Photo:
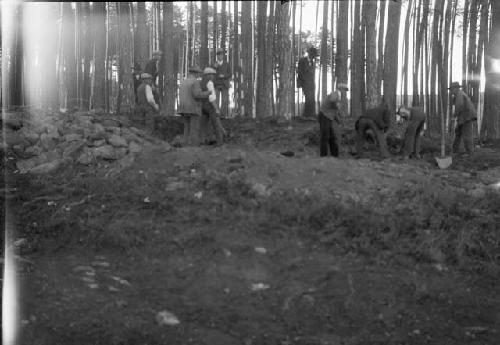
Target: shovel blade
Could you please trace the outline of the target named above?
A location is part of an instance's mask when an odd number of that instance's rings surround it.
[[[452,158],[450,155],[449,157],[445,157],[439,158],[441,157],[435,157],[435,159],[439,168],[442,169],[447,169],[452,163]]]

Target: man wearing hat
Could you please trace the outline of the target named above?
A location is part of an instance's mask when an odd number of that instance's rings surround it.
[[[355,123],[356,137],[356,149],[358,158],[363,158],[364,145],[365,141],[369,136],[373,136],[379,147],[381,157],[386,158],[391,157],[387,147],[386,139],[386,135],[391,123],[390,119],[391,117],[391,113],[387,104],[384,99],[377,107],[367,109],[363,115],[361,115]]]
[[[320,157],[327,156],[328,152],[328,146],[330,149],[330,154],[335,157],[338,157],[340,148],[341,138],[339,110],[339,103],[341,98],[341,94],[339,90],[335,90],[325,98],[321,105],[318,117],[320,128]]]
[[[137,61],[132,67],[132,73],[134,81],[134,87],[135,101],[136,105],[138,103],[137,90],[141,83],[141,73],[142,73],[140,64]]]
[[[157,103],[159,104],[159,95],[157,89],[157,78],[159,70],[159,62],[163,53],[159,50],[155,50],[152,54],[152,59],[149,60],[146,65],[144,69],[144,73],[149,73],[152,77],[153,85],[152,83],[153,94]]]
[[[159,106],[156,102],[153,95],[152,86],[152,76],[148,73],[142,73],[141,78],[142,82],[137,91],[137,96],[138,100],[136,110],[139,114],[141,118],[144,118],[146,129],[152,134],[154,130],[154,117],[155,113],[159,111]]]
[[[214,82],[216,78],[216,70],[207,66],[203,72],[203,76],[201,80],[201,87],[202,91],[208,91],[211,95],[202,101],[202,105],[201,132],[202,141],[206,141],[207,122],[210,122],[215,133],[217,145],[222,145],[224,139],[225,131],[220,121],[219,115],[220,111],[216,101],[215,89]]]
[[[466,93],[461,88],[460,84],[457,82],[453,82],[449,88],[452,96],[452,104],[454,104],[455,108],[453,117],[456,122],[455,133],[455,138],[453,144],[453,153],[458,154],[461,141],[463,140],[467,155],[473,153],[474,148],[473,141],[473,125],[477,118],[476,110],[472,102]]]
[[[419,159],[420,157],[420,139],[423,134],[426,117],[425,113],[421,107],[411,107],[407,108],[400,106],[396,113],[404,119],[409,122],[408,123],[405,133],[403,146],[401,151],[403,159],[407,159],[411,157]]]
[[[223,116],[227,117],[229,112],[229,96],[228,91],[230,86],[231,70],[229,64],[225,59],[224,50],[219,48],[216,53],[216,62],[214,66],[216,73],[216,78],[214,83],[216,92],[217,103],[220,107]]]
[[[202,91],[200,81],[198,78],[203,72],[198,66],[193,66],[188,69],[188,75],[182,82],[179,88],[179,100],[178,113],[182,115],[184,123],[184,143],[187,145],[199,145],[200,141],[200,119],[202,114],[201,107],[201,101],[208,98],[210,94],[210,91]]]
[[[297,70],[297,87],[302,89],[305,99],[304,110],[303,108],[302,116],[307,117],[311,117],[315,115],[315,60],[318,55],[318,50],[314,47],[310,47],[307,52],[309,56],[305,56],[299,59]]]

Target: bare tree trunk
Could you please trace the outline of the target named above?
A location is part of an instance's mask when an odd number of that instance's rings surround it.
[[[93,4],[93,11],[94,43],[94,93],[94,109],[99,110],[105,110],[105,64],[106,42],[106,36],[102,34],[106,32],[105,24],[106,14],[106,10],[105,3],[97,2]]]
[[[274,16],[275,4],[274,2],[269,2],[269,14],[268,18],[265,42],[266,42],[265,55],[264,54],[265,60],[264,65],[265,91],[264,95],[267,95],[267,104],[266,108],[267,112],[264,116],[268,116],[270,111],[272,116],[275,116],[275,111],[274,107],[275,99],[275,94],[273,86],[273,79],[275,68],[275,61],[274,57],[273,50],[275,31],[275,20]]]
[[[218,25],[217,14],[218,10],[217,1],[213,1],[214,14],[213,15],[213,50],[212,63],[215,63],[216,59],[216,53],[218,46]]]
[[[422,4],[422,0],[416,0],[415,7],[414,32],[413,57],[414,55],[413,68],[413,85],[412,106],[420,105],[420,101],[419,96],[420,96],[419,89],[419,74],[421,51],[421,47],[422,41],[420,29],[420,19]]]
[[[411,23],[411,19],[413,10],[413,0],[409,0],[407,10],[405,23],[404,34],[404,65],[402,66],[403,76],[403,104],[408,107],[408,73],[410,72],[409,63],[409,46],[410,48],[409,32]]]
[[[64,45],[64,49],[65,83],[65,87],[67,91],[66,104],[66,108],[71,111],[77,106],[76,70],[77,72],[75,52],[75,15],[71,7],[71,3],[63,3],[63,25]]]
[[[479,34],[479,38],[477,54],[477,61],[475,73],[479,78],[482,72],[483,62],[483,52],[486,48],[487,43],[488,39],[488,18],[488,0],[481,0],[481,16]],[[480,124],[483,124],[484,107],[479,107],[478,112],[478,119],[480,119]],[[475,104],[476,108],[479,105],[484,104],[484,93],[482,98],[481,95],[480,90],[478,86],[478,104]],[[483,134],[480,130],[480,138],[483,138]]]
[[[359,0],[352,3],[354,7],[353,12],[354,17],[352,30],[353,30],[351,45],[351,108],[351,114],[356,118],[362,115],[361,96],[361,86],[359,82],[361,72],[359,68],[361,64],[360,62],[363,58],[361,55],[361,39],[362,39],[360,23],[361,9]]]
[[[54,110],[59,109],[58,98],[57,71],[56,67],[57,45],[57,40],[58,34],[56,13],[59,5],[52,3],[46,4],[47,10],[43,13],[45,14],[44,18],[47,29],[45,37],[46,41],[44,46],[41,50],[41,56],[43,63],[42,77],[43,83],[42,90],[42,105],[44,109],[52,109]]]
[[[366,87],[367,93],[367,107],[369,108],[377,106],[379,102],[379,94],[377,82],[377,60],[376,53],[377,55],[376,38],[376,24],[377,2],[371,2],[365,1],[363,4],[363,25],[366,37],[366,79],[367,83]]]
[[[242,45],[243,77],[243,114],[246,116],[251,117],[253,112],[253,78],[254,72],[252,68],[253,64],[252,35],[253,30],[252,21],[252,3],[244,1],[242,4]]]
[[[500,2],[496,1],[491,1],[491,27],[488,46],[485,56],[485,71],[486,73],[484,110],[483,121],[485,124],[484,137],[487,141],[498,139],[500,138],[500,99],[498,91],[500,88],[500,75],[494,66],[500,57]]]
[[[442,7],[445,2],[441,1],[436,4],[434,8],[434,12],[432,32],[432,48],[431,50],[432,54],[431,58],[430,89],[430,111],[427,115],[433,119],[434,119],[437,113],[436,93],[437,71],[441,56],[439,46],[440,45],[439,38],[439,27],[440,17],[442,13]]]
[[[8,22],[13,29],[5,32],[5,39],[3,49],[5,50],[2,57],[8,56],[11,68],[6,69],[7,73],[5,87],[2,87],[2,99],[3,103],[2,106],[9,110],[11,107],[24,106],[23,83],[23,64],[24,60],[23,55],[23,42],[22,38],[23,26],[23,8],[22,4],[13,4],[2,4],[5,16],[12,15],[7,18],[7,24]]]
[[[296,56],[296,51],[297,47],[296,40],[295,29],[296,11],[297,1],[294,1],[292,9],[292,48],[290,54],[290,64],[291,88],[290,103],[291,117],[296,117],[296,109],[295,105],[296,99],[295,100],[296,91],[295,93],[296,88],[295,67],[297,59]]]
[[[119,28],[118,32],[119,34],[119,68],[118,79],[119,95],[116,110],[117,114],[127,113],[131,113],[134,102],[134,92],[131,68],[132,60],[132,55],[129,46],[129,42],[131,42],[130,21],[130,2],[122,2],[117,5],[118,10]]]
[[[226,51],[227,28],[227,24],[226,5],[226,1],[222,1],[221,10],[221,43],[220,45],[223,50]]]
[[[149,51],[148,36],[149,38],[147,23],[147,18],[145,6],[145,2],[137,2],[137,30],[134,37],[135,41],[134,57],[135,63],[139,63],[142,69],[144,68],[149,56]]]
[[[234,9],[233,32],[234,36],[233,45],[234,49],[232,66],[234,71],[233,78],[233,86],[234,108],[234,112],[239,114],[240,96],[240,92],[241,88],[240,84],[241,78],[240,50],[239,34],[239,30],[238,26],[239,24],[238,11],[238,3],[236,0],[234,3]]]
[[[381,0],[380,5],[379,12],[380,16],[378,32],[378,57],[377,80],[377,91],[381,92],[384,67],[384,40],[385,34],[384,30],[385,20],[386,7],[387,1]]]
[[[458,0],[450,0],[453,2],[452,7],[452,15],[451,13],[452,23],[450,44],[449,57],[449,64],[447,65],[449,72],[448,81],[448,85],[451,85],[453,78],[453,60],[454,46],[455,26],[456,20],[457,6]],[[448,133],[450,134],[453,129],[451,125],[452,120],[451,116],[452,106],[452,102],[450,101],[451,95],[449,93],[448,100],[447,119]]]
[[[82,108],[87,111],[90,107],[90,61],[92,57],[91,46],[90,21],[90,4],[86,2],[81,4],[81,12],[80,21],[81,28],[80,32],[83,34],[80,37],[80,51],[83,58],[83,73],[81,93],[82,103]]]
[[[176,79],[174,69],[174,49],[170,49],[167,47],[173,47],[174,45],[173,7],[173,2],[164,2],[163,5],[163,45],[165,48],[163,56],[163,60],[164,64],[163,68],[165,75],[165,93],[163,101],[165,110],[168,115],[173,115],[175,111],[175,99]]]
[[[201,18],[200,35],[201,39],[200,56],[200,66],[203,68],[209,66],[208,53],[208,2],[202,0],[201,5]]]
[[[469,28],[468,60],[467,63],[470,77],[467,86],[467,90],[472,102],[477,106],[479,98],[479,81],[480,75],[476,73],[477,59],[476,61],[477,53],[477,46],[476,42],[477,38],[477,21],[478,17],[479,5],[477,0],[472,0],[470,6],[469,15],[470,13]]]
[[[322,35],[320,57],[320,62],[322,74],[322,89],[321,91],[322,99],[325,99],[327,95],[327,86],[328,64],[328,1],[323,1],[323,18]]]
[[[290,3],[286,3],[282,5],[278,5],[277,10],[277,18],[279,18],[278,27],[278,37],[277,41],[279,45],[278,49],[279,59],[279,78],[278,101],[278,110],[277,112],[278,116],[285,116],[287,119],[291,117],[290,101],[289,99],[292,93],[291,82],[294,78],[291,77],[292,66],[291,61],[291,56],[289,53],[291,49],[290,32],[290,28],[289,24],[290,20]]]
[[[256,114],[258,118],[261,118],[267,116],[268,112],[267,108],[269,95],[266,89],[266,61],[265,57],[267,56],[266,51],[266,35],[267,1],[257,2],[257,54],[258,58],[257,73],[257,86],[256,109]]]
[[[463,34],[462,39],[463,37],[462,56],[462,73],[463,79],[462,84],[464,91],[467,91],[467,79],[468,81],[467,74],[467,69],[468,65],[467,60],[467,48],[468,20],[469,14],[470,0],[465,0],[464,6],[463,21]]]
[[[397,76],[398,72],[398,60],[399,48],[398,44],[399,40],[399,29],[401,9],[401,3],[389,2],[388,17],[389,18],[385,42],[387,43],[385,47],[384,56],[384,79],[383,83],[384,93],[384,98],[388,105],[391,113],[395,113],[396,103]]]
[[[337,16],[337,43],[336,66],[337,83],[343,83],[347,84],[348,80],[348,39],[349,35],[348,28],[348,9],[349,3],[345,1],[342,1],[338,3],[339,8]],[[341,102],[343,111],[347,112],[348,107],[347,98],[347,92],[342,90],[342,100]],[[352,62],[352,56],[351,59]]]

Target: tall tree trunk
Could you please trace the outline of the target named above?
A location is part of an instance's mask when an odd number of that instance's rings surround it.
[[[452,20],[451,29],[449,57],[449,64],[447,65],[449,72],[448,81],[448,85],[451,85],[453,78],[453,66],[454,44],[456,17],[458,0],[450,0],[453,2],[452,7],[451,22]],[[452,120],[451,113],[452,109],[451,94],[449,94],[448,97],[447,121],[448,133],[450,135],[453,130],[451,124]]]
[[[277,43],[279,44],[278,50],[279,58],[279,77],[278,100],[278,116],[284,116],[287,118],[291,118],[290,97],[293,92],[291,88],[291,80],[295,79],[291,75],[292,68],[290,50],[291,50],[290,29],[290,3],[286,3],[282,5],[278,5],[277,10],[279,14],[277,18],[279,18],[278,27],[277,31],[278,35]]]
[[[84,3],[79,3],[81,6],[81,19],[80,23],[81,27],[80,46],[80,51],[83,58],[83,66],[82,85],[81,89],[82,107],[84,110],[88,110],[90,107],[90,61],[92,57],[91,44],[90,21],[90,5],[88,1]]]
[[[246,116],[251,117],[253,112],[253,78],[254,72],[252,67],[253,65],[252,34],[253,30],[252,21],[252,3],[244,1],[242,3],[242,14],[241,18],[242,30],[242,45],[241,49],[242,53],[243,69],[242,76],[243,74],[243,114]]]
[[[63,3],[63,24],[64,46],[64,64],[65,76],[64,83],[67,91],[66,104],[66,108],[69,110],[73,110],[77,105],[77,98],[76,77],[77,67],[75,53],[75,14],[71,7],[71,3]]]
[[[470,0],[465,0],[464,6],[463,21],[463,33],[462,40],[463,38],[462,55],[462,74],[463,78],[462,83],[464,92],[465,91],[467,91],[467,79],[468,81],[467,74],[467,66],[468,68],[467,59],[467,40],[469,15]]]
[[[408,107],[408,75],[410,71],[409,64],[409,56],[410,38],[409,34],[410,28],[413,9],[413,0],[409,0],[407,10],[405,22],[404,33],[404,55],[403,59],[404,63],[402,67],[403,81],[403,104]]]
[[[3,39],[3,59],[9,59],[11,68],[6,69],[7,73],[5,87],[2,87],[2,99],[4,108],[9,108],[23,105],[23,64],[24,60],[23,53],[23,5],[18,3],[12,3],[8,4],[2,4],[2,9],[6,18],[6,23],[14,30],[7,30]]]
[[[166,111],[167,115],[173,115],[175,111],[175,98],[176,80],[174,68],[174,49],[168,49],[174,46],[174,37],[173,14],[173,2],[163,2],[163,38],[164,42],[163,44],[165,48],[163,56],[164,65],[163,68],[165,75],[165,85],[164,108]]]
[[[349,3],[345,1],[338,2],[339,9],[337,15],[337,40],[336,69],[337,83],[348,83],[348,40],[349,36],[348,27],[348,19]],[[347,97],[347,92],[342,90],[342,99],[341,103],[343,111],[347,112],[348,108]]]
[[[194,52],[193,48],[194,42],[194,12],[195,2],[188,2],[189,11],[188,30],[188,65],[194,65]]]
[[[297,47],[296,40],[295,27],[296,13],[297,1],[294,0],[292,10],[292,48],[290,54],[290,66],[291,86],[290,103],[291,116],[294,117],[296,116],[295,99],[296,91],[295,93],[296,87],[295,69],[296,55],[296,51]]]
[[[436,92],[437,72],[441,57],[439,46],[440,45],[439,38],[439,33],[440,27],[439,23],[442,12],[443,1],[440,1],[435,4],[434,11],[433,23],[432,32],[432,47],[430,83],[430,112],[427,114],[433,119],[435,118],[437,111],[436,97]]]
[[[366,39],[366,75],[367,107],[369,108],[377,106],[379,102],[379,94],[377,82],[377,66],[376,25],[377,2],[371,2],[365,1],[363,4],[363,20]]]
[[[42,81],[43,79],[42,94],[42,105],[44,109],[48,109],[59,110],[58,97],[57,72],[56,66],[57,46],[57,39],[53,39],[58,37],[57,22],[57,18],[55,15],[58,8],[57,4],[51,3],[46,3],[47,9],[44,13],[45,15],[44,21],[47,28],[45,37],[46,39],[45,44],[42,48],[41,51],[43,62]]]
[[[499,93],[500,87],[500,74],[496,66],[500,58],[500,2],[496,1],[491,1],[491,28],[489,38],[488,47],[485,54],[485,95],[483,120],[485,128],[484,139],[489,140],[500,139],[500,97]]]
[[[447,92],[449,73],[448,66],[449,62],[450,46],[450,30],[451,26],[452,4],[452,0],[447,0],[446,7],[446,11],[444,17],[444,30],[442,35],[443,47],[441,57],[442,65],[442,73],[440,87],[442,106],[440,110],[444,112],[444,122],[447,129],[448,109],[448,101]]]
[[[377,91],[381,92],[383,76],[384,66],[384,44],[385,30],[384,32],[385,25],[385,21],[386,7],[387,1],[383,0],[380,0],[379,15],[380,21],[379,19],[378,36],[378,57],[377,80]]]
[[[385,42],[387,43],[385,47],[384,56],[384,80],[383,84],[384,92],[384,98],[388,105],[391,113],[395,113],[396,103],[396,95],[398,71],[399,37],[399,32],[401,8],[401,3],[391,2],[388,5],[388,18],[389,18]]]
[[[226,48],[227,30],[227,24],[226,5],[226,1],[222,1],[221,8],[221,47],[225,52]]]
[[[139,63],[142,69],[144,68],[147,62],[149,55],[149,51],[148,36],[149,38],[147,23],[147,17],[145,5],[145,2],[137,2],[137,30],[134,37],[135,42],[134,57],[135,63]]]
[[[119,39],[119,62],[118,85],[119,94],[117,102],[117,106],[116,110],[117,114],[127,113],[131,113],[134,102],[134,92],[131,68],[132,60],[132,56],[129,43],[131,42],[130,19],[130,2],[120,2],[117,7],[118,11],[119,29],[118,27]]]
[[[489,8],[488,0],[481,0],[481,11],[480,9],[481,17],[480,24],[478,45],[477,54],[477,61],[475,73],[479,78],[482,72],[483,62],[483,52],[486,47],[488,39],[488,6]],[[480,88],[478,86],[478,103],[474,105],[478,108],[478,119],[481,119],[478,123],[482,124],[484,122],[482,121],[484,110],[483,112],[484,107],[479,106],[484,104],[484,92],[481,98]],[[480,139],[484,136],[480,135]]]
[[[321,44],[320,59],[322,82],[321,98],[325,99],[327,95],[327,87],[328,65],[328,5],[329,1],[323,1],[323,16],[322,37]]]
[[[467,88],[468,93],[473,103],[477,105],[479,98],[479,81],[480,75],[475,73],[476,72],[477,60],[476,61],[477,53],[477,46],[476,42],[477,38],[477,21],[478,17],[479,5],[477,0],[472,0],[470,6],[469,15],[470,13],[469,26],[469,40],[467,58],[468,71],[469,73]]]
[[[213,15],[213,50],[212,63],[215,63],[216,59],[216,53],[218,46],[218,25],[217,14],[218,10],[217,1],[213,1],[214,14]]]
[[[239,108],[240,104],[241,76],[240,51],[239,32],[239,18],[238,14],[239,10],[237,0],[234,3],[234,9],[233,32],[234,36],[233,45],[234,49],[232,65],[234,71],[233,78],[233,87],[234,107],[235,113],[238,114],[240,113]]]
[[[422,10],[422,0],[416,0],[415,7],[414,29],[413,46],[413,74],[412,87],[413,91],[412,100],[412,106],[420,105],[419,92],[419,74],[421,50],[421,41],[422,41],[420,29],[420,18]]]
[[[105,108],[105,68],[106,36],[102,34],[106,32],[105,22],[106,18],[106,7],[105,3],[99,2],[95,2],[93,5],[93,16],[94,38],[94,89],[93,93],[94,97],[94,109],[103,111]]]
[[[268,112],[263,116],[269,116],[269,112],[273,117],[275,114],[274,104],[275,102],[275,94],[273,84],[273,78],[275,70],[274,48],[275,30],[275,18],[274,14],[275,6],[275,2],[269,2],[269,13],[267,25],[266,29],[266,36],[265,43],[266,41],[265,56],[265,61],[264,66],[265,72],[264,76],[265,80],[265,93],[268,97],[267,100],[267,104],[266,108]]]
[[[200,36],[201,40],[200,55],[200,66],[203,68],[209,66],[208,53],[208,2],[202,0],[201,5],[201,17]]]
[[[267,1],[257,2],[257,54],[258,58],[257,73],[257,86],[256,109],[256,114],[259,119],[268,115],[268,101],[269,95],[266,89],[266,56],[267,58],[266,49],[266,35]]]
[[[352,3],[354,7],[352,14],[354,15],[352,30],[353,30],[351,44],[351,107],[351,114],[356,118],[362,115],[361,96],[361,86],[359,82],[361,71],[359,70],[360,62],[363,58],[361,55],[361,40],[362,36],[360,23],[361,9],[359,0]]]

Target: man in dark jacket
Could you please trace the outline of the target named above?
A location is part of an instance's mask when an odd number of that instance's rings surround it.
[[[136,62],[132,68],[132,73],[134,81],[134,87],[135,101],[136,105],[138,103],[137,90],[141,83],[141,73],[142,73],[140,64]]]
[[[385,134],[389,128],[390,124],[390,114],[388,106],[385,102],[375,108],[367,109],[364,115],[359,117],[355,124],[356,134],[356,146],[358,157],[362,157],[364,148],[364,144],[369,131],[374,136],[379,146],[381,157],[386,158],[390,156],[387,146]]]
[[[456,122],[455,133],[455,139],[453,145],[453,153],[457,154],[462,140],[463,140],[465,148],[467,154],[471,154],[474,150],[473,139],[473,125],[477,118],[476,110],[472,102],[468,96],[461,88],[460,84],[457,82],[453,82],[450,87],[452,95],[452,101],[455,107],[454,118]]]
[[[298,63],[297,74],[297,87],[302,89],[305,99],[304,110],[303,108],[302,116],[307,117],[311,117],[315,115],[315,59],[318,55],[317,49],[311,46],[308,50],[308,56],[300,58]]]
[[[225,117],[229,116],[229,93],[228,93],[230,86],[231,70],[229,64],[225,59],[224,50],[218,48],[216,55],[217,60],[214,67],[216,71],[216,78],[214,84],[216,92],[217,102],[221,110],[221,115]]]
[[[212,68],[208,67],[204,69],[200,85],[202,91],[209,91],[210,93],[207,99],[203,99],[201,111],[202,109],[201,125],[200,123],[202,141],[206,141],[207,124],[210,122],[215,133],[217,145],[222,145],[224,140],[224,134],[225,132],[220,121],[219,115],[220,111],[217,105],[216,100],[215,89],[214,82],[216,78],[216,70]]]
[[[426,116],[422,108],[418,107],[412,107],[406,108],[401,105],[396,114],[401,116],[404,119],[409,122],[405,132],[404,143],[401,151],[403,159],[407,159],[412,157],[419,159],[420,157],[420,139],[423,134]]]
[[[340,91],[336,90],[329,95],[328,95],[321,105],[318,117],[320,128],[320,157],[327,156],[328,152],[328,146],[330,149],[330,154],[338,158],[341,140],[339,104],[341,97]]]
[[[151,135],[154,131],[154,119],[155,113],[159,112],[159,106],[156,102],[153,95],[152,88],[152,76],[146,72],[141,75],[142,82],[137,91],[138,97],[138,103],[136,107],[136,112],[138,112],[140,117],[144,119],[146,129],[148,130]]]
[[[201,101],[208,98],[210,94],[210,91],[202,91],[200,81],[197,77],[202,74],[202,70],[196,66],[189,67],[187,79],[183,80],[179,88],[179,100],[178,113],[182,115],[184,123],[184,143],[187,145],[199,145],[200,141],[200,118],[202,114],[201,107]]]

